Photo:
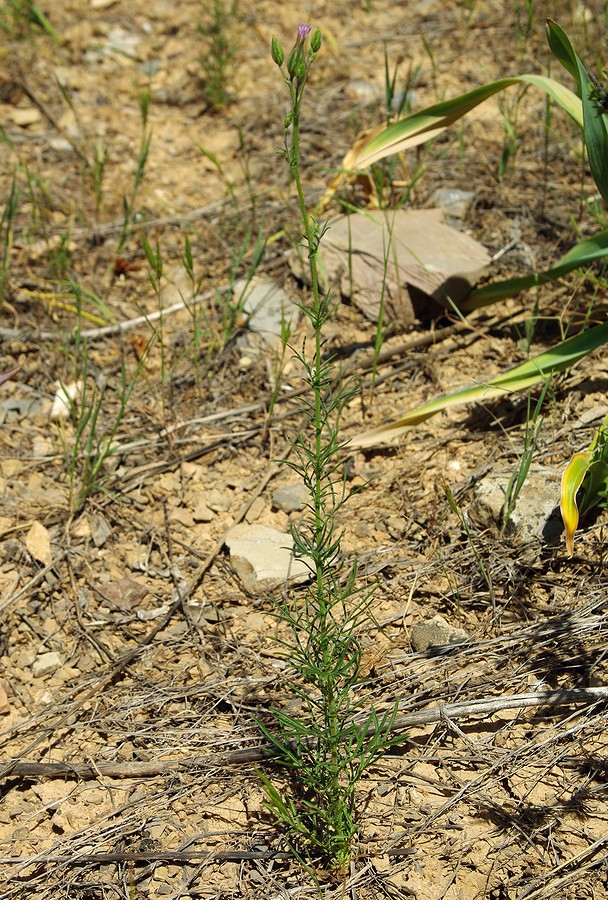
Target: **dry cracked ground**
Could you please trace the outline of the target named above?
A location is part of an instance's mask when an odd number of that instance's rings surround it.
[[[586,521],[569,558],[558,526],[539,532],[538,509],[557,505],[560,473],[573,452],[586,446],[606,411],[607,357],[601,351],[551,384],[518,525],[501,536],[488,495],[496,492],[521,461],[532,395],[454,409],[420,424],[394,445],[344,451],[348,485],[358,489],[340,514],[345,559],[358,559],[362,582],[378,581],[369,623],[362,633],[364,693],[380,712],[399,702],[399,727],[408,736],[364,773],[356,791],[360,828],[350,868],[338,878],[317,866],[317,881],[296,860],[264,805],[259,766],[290,790],[285,773],[260,756],[259,716],[293,703],[269,588],[226,545],[227,530],[238,524],[287,531],[301,515],[301,492],[282,460],[304,419],[299,366],[272,341],[260,339],[232,287],[254,270],[298,303],[310,294],[295,266],[299,235],[295,198],[281,150],[288,97],[268,51],[273,33],[289,48],[301,19],[321,25],[325,39],[304,97],[301,166],[311,209],[326,195],[324,216],[380,207],[424,210],[456,195],[449,223],[483,246],[492,260],[485,277],[506,277],[545,267],[598,227],[589,202],[595,192],[573,126],[532,89],[489,102],[426,149],[409,152],[391,167],[333,182],[357,135],[386,121],[384,59],[413,110],[510,73],[549,71],[543,16],[550,14],[568,29],[590,67],[605,61],[605,3],[436,0],[284,3],[141,0],[10,0],[0,6],[0,176],[2,207],[1,371],[21,366],[0,391],[0,774],[0,899],[97,900],[104,898],[274,898],[489,900],[608,897],[607,717],[605,514]],[[372,364],[376,325],[345,296],[326,329],[327,348],[358,388],[342,415],[343,437],[349,438],[455,387],[480,381],[544,349],[606,304],[607,280],[599,264],[458,321],[417,294],[416,318],[388,321],[376,372]],[[301,348],[307,326],[294,324],[291,345]],[[77,385],[71,416],[60,389]],[[213,15],[225,18],[213,36]]]

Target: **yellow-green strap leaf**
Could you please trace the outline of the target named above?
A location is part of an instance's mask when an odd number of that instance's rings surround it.
[[[608,321],[557,344],[547,351],[486,381],[466,387],[435,399],[401,416],[395,420],[353,437],[350,447],[369,447],[398,437],[410,428],[423,422],[441,411],[457,405],[491,399],[511,392],[527,390],[531,386],[542,382],[555,373],[565,371],[603,344],[608,343]]]
[[[572,91],[553,79],[541,75],[527,74],[497,80],[478,87],[462,95],[432,105],[422,110],[408,115],[373,134],[366,143],[356,150],[345,167],[353,170],[364,168],[389,156],[417,146],[434,138],[491,96],[515,84],[530,84],[543,90],[563,108],[579,126],[583,125],[582,105],[580,100]]]
[[[583,451],[575,454],[570,461],[562,476],[561,489],[560,509],[565,528],[566,547],[569,554],[572,555],[574,548],[574,536],[579,520],[579,512],[576,500],[577,493],[582,484],[591,464],[593,454],[589,451]]]

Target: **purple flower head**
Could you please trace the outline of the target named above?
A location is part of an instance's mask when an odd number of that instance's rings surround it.
[[[307,23],[299,23],[297,30],[297,42],[303,43],[311,32],[311,25]]]
[[[308,38],[312,30],[311,24],[306,23],[299,23],[297,29],[297,34],[295,43],[291,51],[287,61],[287,71],[292,82],[296,79],[302,87],[305,82],[309,66],[315,55],[312,50],[308,51],[306,46]]]

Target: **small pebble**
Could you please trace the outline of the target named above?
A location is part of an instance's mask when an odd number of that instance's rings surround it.
[[[32,675],[36,678],[55,673],[62,665],[62,660],[60,654],[55,651],[40,654],[34,661],[32,665]]]

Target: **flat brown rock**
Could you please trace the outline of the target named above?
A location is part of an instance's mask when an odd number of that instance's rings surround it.
[[[462,300],[485,272],[491,261],[489,253],[478,241],[445,223],[442,209],[422,209],[353,214],[332,219],[320,247],[320,258],[324,281],[352,301],[369,320],[377,321],[384,293],[385,316],[404,325],[412,324],[424,303],[413,297],[412,290],[422,293],[444,305]]]

